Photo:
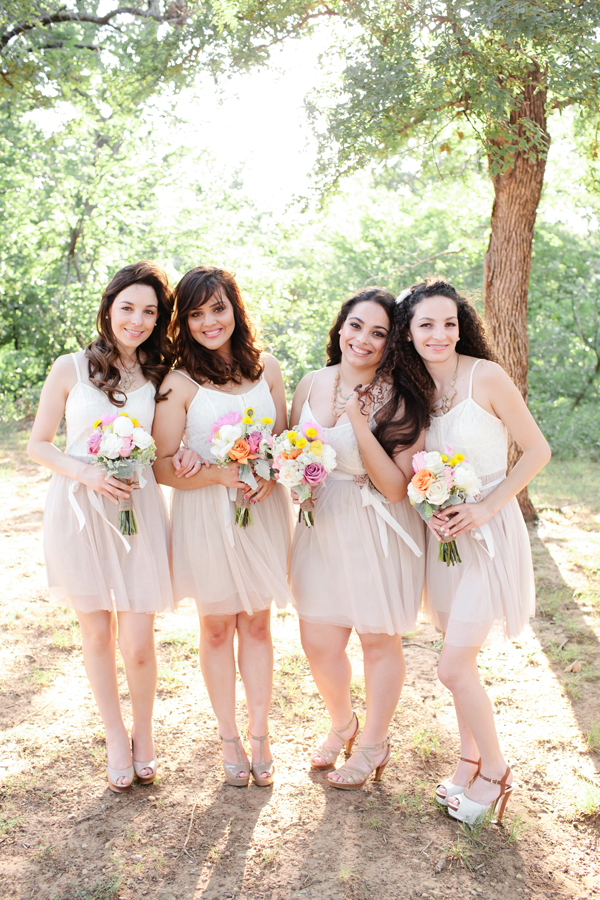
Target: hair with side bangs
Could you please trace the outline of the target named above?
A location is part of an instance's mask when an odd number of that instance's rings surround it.
[[[261,360],[261,347],[258,341],[256,330],[246,308],[239,288],[233,275],[226,270],[217,267],[199,266],[186,273],[174,289],[175,306],[170,331],[174,350],[175,368],[183,369],[200,384],[209,381],[216,385],[223,385],[231,381],[240,384],[244,378],[256,382],[262,374],[264,366]],[[194,339],[189,329],[188,318],[190,313],[205,304],[218,292],[222,292],[233,306],[235,326],[231,338],[231,350],[233,364],[226,361],[217,353],[203,346]]]
[[[154,262],[143,260],[120,269],[113,277],[103,292],[96,325],[99,336],[87,346],[85,353],[88,360],[90,382],[109,397],[110,402],[117,407],[123,407],[128,400],[118,386],[122,375],[117,364],[120,358],[117,341],[110,322],[110,310],[118,294],[132,285],[143,284],[152,287],[157,297],[157,320],[151,334],[136,350],[136,356],[145,378],[152,382],[156,390],[155,402],[165,399],[166,394],[159,394],[160,385],[172,364],[173,355],[168,333],[172,310],[172,295],[166,272]]]

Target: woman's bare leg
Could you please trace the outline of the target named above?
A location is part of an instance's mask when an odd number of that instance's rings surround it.
[[[118,642],[124,661],[132,708],[133,725],[131,734],[135,747],[135,757],[137,761],[153,760],[155,754],[152,719],[157,683],[157,662],[154,635],[154,614],[118,612]],[[140,773],[143,777],[152,775],[152,769],[142,769]]]
[[[239,613],[237,617],[238,645],[238,663],[240,674],[245,690],[249,721],[249,732],[256,737],[267,735],[269,731],[268,720],[272,693],[273,673],[273,648],[270,627],[270,609],[257,612],[251,616],[246,613]],[[251,740],[252,763],[260,762],[260,742]],[[268,739],[264,743],[265,762],[272,759]],[[265,777],[270,773],[266,772],[261,776]]]
[[[127,769],[132,761],[128,735],[123,720],[120,703],[116,667],[116,618],[113,613],[106,611],[98,611],[86,613],[76,610],[81,632],[84,665],[105,730],[105,735],[109,765],[115,769]],[[119,785],[124,786],[130,783],[129,779],[123,777],[117,780]]]

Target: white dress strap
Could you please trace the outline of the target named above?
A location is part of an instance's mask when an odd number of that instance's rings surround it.
[[[77,360],[76,354],[74,353],[70,355],[72,357],[75,368],[76,369],[77,379],[79,383],[82,381],[79,366]]]
[[[477,359],[473,365],[471,371],[470,376],[468,396],[469,399],[473,399],[472,398],[473,374],[475,369],[479,362],[481,362],[481,359]]]
[[[315,372],[311,381],[309,391],[305,402],[309,402],[310,397],[315,378],[317,373]]]
[[[181,370],[174,370],[172,371],[176,374],[180,374],[190,381],[199,388],[202,386],[192,378],[188,374]]]

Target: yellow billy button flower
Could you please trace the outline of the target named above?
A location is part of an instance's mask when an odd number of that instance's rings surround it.
[[[445,454],[441,454],[441,459],[444,463],[448,462],[448,458]]]
[[[136,418],[132,417],[131,420],[134,426],[135,427],[139,427],[139,422]]]
[[[322,441],[316,440],[309,443],[309,451],[313,453],[318,456],[322,456],[323,446]]]
[[[318,433],[316,429],[314,428],[307,428],[306,430],[305,428],[305,433],[306,437],[310,440],[314,440],[318,437]]]
[[[253,419],[252,418],[248,416],[244,416],[241,421],[242,421],[243,424],[250,425],[253,423]]]
[[[261,423],[265,425],[271,425],[274,423],[273,422],[272,418],[268,417],[264,417],[261,419]]]
[[[129,414],[126,412],[121,412],[120,411],[119,416],[124,417],[130,418]]]
[[[307,446],[308,442],[306,438],[302,437],[299,437],[296,442],[296,446],[298,449],[302,449]]]
[[[293,444],[295,444],[298,437],[297,433],[294,431],[288,431],[287,435],[287,439]]]
[[[252,420],[255,414],[255,411],[253,407],[250,406],[245,409],[244,416],[249,419]]]
[[[93,426],[94,429],[99,427],[101,425],[101,421],[100,419],[96,419],[98,420],[94,421]]]
[[[461,463],[465,461],[465,456],[461,453],[456,453],[454,459],[459,463]]]

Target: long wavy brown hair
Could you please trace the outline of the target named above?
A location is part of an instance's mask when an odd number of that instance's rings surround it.
[[[430,279],[413,285],[408,294],[398,305],[398,317],[397,354],[401,363],[411,370],[415,378],[427,386],[432,396],[434,388],[433,381],[409,337],[410,325],[417,306],[424,298],[435,296],[442,296],[450,299],[456,304],[459,332],[459,338],[455,349],[458,354],[489,360],[498,361],[486,331],[485,325],[473,305],[450,284],[441,280]]]
[[[339,364],[342,358],[339,335],[341,328],[355,306],[363,302],[373,302],[381,306],[387,314],[390,324],[390,329],[382,357],[371,384],[360,392],[362,397],[379,395],[378,387],[382,389],[387,401],[375,415],[376,425],[374,435],[391,458],[402,448],[413,445],[429,421],[431,401],[420,382],[396,362],[396,350],[398,327],[398,305],[393,295],[379,287],[372,287],[359,292],[344,302],[330,331],[326,350],[328,359],[325,365],[330,366]]]
[[[156,263],[144,260],[124,267],[115,274],[103,292],[96,325],[99,336],[87,346],[85,353],[88,360],[90,382],[106,394],[113,405],[123,407],[128,400],[118,387],[122,374],[117,365],[119,358],[118,346],[110,321],[110,310],[118,294],[131,285],[142,284],[152,287],[156,295],[158,303],[158,314],[156,324],[151,334],[136,350],[137,360],[146,379],[152,382],[156,390],[156,403],[167,396],[159,393],[160,384],[171,367],[173,356],[168,331],[172,310],[172,295],[166,273]]]
[[[233,275],[225,269],[208,266],[199,266],[186,273],[174,289],[175,307],[170,329],[175,359],[175,368],[183,369],[200,383],[209,381],[218,386],[232,381],[241,385],[243,378],[257,382],[264,368],[261,358],[262,349],[258,342],[256,330],[246,308],[239,288]],[[219,290],[228,298],[233,308],[235,325],[231,338],[231,352],[234,363],[229,363],[218,354],[204,347],[195,340],[189,331],[188,314],[206,304]]]

